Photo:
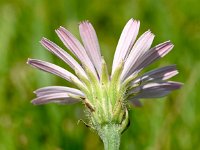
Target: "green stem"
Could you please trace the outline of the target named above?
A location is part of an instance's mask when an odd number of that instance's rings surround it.
[[[115,124],[105,124],[105,125],[101,127],[102,128],[98,130],[98,133],[102,140],[104,144],[104,149],[107,150],[119,150],[120,144],[120,137],[121,135],[119,125]]]

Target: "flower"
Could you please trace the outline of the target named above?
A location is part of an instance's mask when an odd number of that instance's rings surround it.
[[[45,61],[34,59],[28,59],[27,63],[34,67],[61,77],[74,84],[77,88],[73,88],[61,86],[50,86],[41,88],[35,91],[37,97],[31,102],[36,105],[50,103],[70,104],[80,102],[85,104],[86,111],[89,118],[91,127],[95,129],[106,144],[104,131],[108,128],[104,128],[104,125],[116,124],[116,131],[120,134],[128,127],[129,123],[128,111],[127,107],[130,102],[137,106],[141,106],[140,99],[143,98],[157,98],[165,96],[175,90],[180,88],[182,84],[177,82],[169,81],[166,80],[178,74],[178,72],[175,65],[172,65],[156,69],[148,72],[140,76],[138,76],[142,69],[148,66],[157,60],[163,57],[172,50],[173,44],[169,41],[164,42],[152,48],[150,48],[154,38],[154,34],[149,30],[144,33],[136,40],[139,30],[140,22],[131,18],[125,26],[120,37],[113,60],[111,76],[108,73],[107,66],[100,52],[100,48],[95,30],[89,21],[84,21],[79,24],[79,30],[83,45],[68,30],[63,27],[61,27],[56,30],[57,35],[67,48],[78,60],[77,62],[71,55],[54,43],[46,38],[42,38],[41,43],[46,49],[61,59],[74,70],[74,74],[54,64]]]

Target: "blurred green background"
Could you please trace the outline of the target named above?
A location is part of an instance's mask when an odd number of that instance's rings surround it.
[[[91,21],[97,32],[101,47],[102,52],[111,69],[112,60],[116,45],[121,32],[125,24],[131,17],[141,21],[140,34],[149,29],[156,35],[153,45],[170,39],[175,45],[174,50],[164,58],[148,68],[146,70],[156,67],[172,64],[177,64],[180,74],[172,79],[185,83],[184,87],[180,90],[174,92],[166,98],[154,100],[144,100],[144,106],[141,108],[134,108],[130,110],[131,120],[131,126],[122,136],[121,150],[128,150],[134,149],[141,150],[196,150],[200,149],[200,62],[200,2],[196,0],[126,0],[122,1],[118,0],[103,0],[99,1],[85,0],[58,0],[54,1],[30,0],[0,0],[0,150],[62,150],[66,149],[73,150],[103,150],[102,144],[98,136],[82,123],[77,124],[78,119],[84,119],[83,106],[80,104],[69,106],[50,104],[43,106],[33,106],[30,101],[35,95],[31,92],[36,89],[44,86],[53,85],[63,85],[70,86],[70,84],[59,78],[32,68],[26,64],[27,57],[38,58],[59,64],[70,70],[64,63],[43,48],[38,41],[44,36],[63,46],[56,35],[54,31],[61,25],[67,28],[73,33],[79,37],[78,32],[78,22],[86,19]]]

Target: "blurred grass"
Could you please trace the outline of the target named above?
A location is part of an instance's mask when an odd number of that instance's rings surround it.
[[[30,101],[34,96],[31,91],[43,86],[54,85],[63,85],[70,86],[70,84],[52,75],[38,71],[26,65],[26,61],[28,57],[38,58],[64,65],[47,51],[37,42],[44,36],[63,46],[53,31],[61,25],[66,27],[76,35],[78,36],[78,32],[77,25],[79,21],[87,19],[93,23],[98,35],[102,52],[111,69],[112,58],[115,50],[116,45],[122,29],[128,19],[132,17],[141,21],[141,25],[140,34],[150,28],[156,36],[153,46],[154,45],[169,39],[175,44],[174,50],[162,60],[149,67],[147,70],[151,68],[174,63],[179,67],[180,74],[173,79],[186,83],[181,90],[175,92],[162,100],[145,100],[143,108],[135,108],[130,111],[131,119],[131,125],[128,131],[123,134],[122,139],[121,149],[126,150],[134,149],[149,150],[183,150],[200,149],[200,145],[199,141],[200,137],[200,95],[199,93],[200,85],[200,22],[199,14],[200,5],[198,0],[152,0],[134,0],[130,1],[108,0],[97,1],[81,0],[59,0],[55,1],[25,0],[0,0],[0,98],[0,150],[30,149],[37,150],[41,149],[50,150],[75,149],[97,150],[103,149],[102,144],[98,137],[81,123],[77,125],[77,120],[84,118],[81,105],[63,106],[52,104],[36,107],[30,104]]]

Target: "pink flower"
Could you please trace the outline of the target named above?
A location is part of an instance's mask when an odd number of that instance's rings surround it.
[[[124,28],[119,40],[114,57],[112,68],[112,73],[109,79],[111,80],[117,67],[123,62],[123,68],[120,77],[120,82],[121,86],[126,80],[132,79],[129,82],[130,87],[134,87],[135,89],[129,88],[126,92],[133,95],[128,97],[131,102],[138,101],[139,98],[155,98],[164,96],[168,94],[172,91],[180,88],[182,84],[177,82],[165,81],[178,73],[176,69],[175,65],[165,67],[156,69],[136,78],[136,76],[141,70],[160,58],[164,57],[173,48],[173,44],[169,41],[160,44],[150,49],[154,36],[149,29],[136,40],[139,30],[140,22],[132,19],[130,19]],[[79,29],[83,44],[83,46],[66,28],[61,27],[55,31],[64,44],[74,55],[80,62],[78,62],[68,53],[57,45],[46,38],[42,38],[41,43],[44,47],[62,60],[72,68],[75,72],[81,74],[84,78],[89,79],[85,68],[89,69],[97,79],[100,84],[102,73],[102,60],[99,43],[94,29],[90,22],[84,21],[79,24]],[[56,65],[43,61],[35,59],[28,59],[27,63],[41,70],[54,74],[63,78],[70,82],[73,82],[79,89],[57,86],[44,87],[35,91],[37,98],[32,101],[33,104],[43,104],[51,102],[69,104],[81,101],[82,98],[87,98],[87,95],[83,89],[87,90],[87,85],[76,75]]]
[[[151,45],[155,35],[148,30],[136,40],[139,30],[140,22],[133,19],[130,19],[125,26],[120,37],[113,60],[111,76],[108,73],[107,66],[100,52],[100,48],[95,30],[94,29],[90,22],[86,21],[79,23],[79,31],[83,44],[66,29],[62,26],[56,30],[57,35],[67,48],[73,55],[72,56],[66,51],[61,48],[57,45],[46,38],[42,38],[41,43],[46,49],[58,57],[75,71],[72,73],[54,64],[48,62],[35,59],[28,59],[27,63],[36,68],[56,75],[74,84],[77,88],[73,88],[61,86],[51,86],[40,88],[34,92],[37,97],[31,102],[36,105],[50,103],[71,104],[81,102],[84,104],[91,128],[95,129],[103,141],[106,148],[109,147],[109,140],[115,137],[116,143],[112,145],[112,139],[110,142],[113,147],[119,147],[119,141],[121,133],[128,127],[129,123],[128,106],[129,102],[137,106],[141,106],[140,99],[145,98],[159,98],[165,96],[175,90],[180,88],[182,84],[178,82],[168,81],[167,80],[179,73],[178,72],[175,65],[172,65],[156,69],[139,76],[138,75],[141,71],[143,69],[164,56],[172,50],[173,44],[169,41],[164,42],[152,48]]]

